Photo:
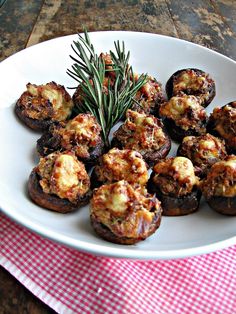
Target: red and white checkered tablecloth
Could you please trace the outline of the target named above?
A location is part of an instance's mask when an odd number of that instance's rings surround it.
[[[113,259],[89,255],[53,242],[34,233],[15,223],[4,215],[0,213],[0,234],[3,235],[1,242],[1,254],[0,258],[1,264],[35,295],[59,313],[103,313],[151,314],[155,313],[166,314],[178,313],[185,314],[206,313],[213,314],[236,314],[236,246],[206,255],[177,260],[161,261],[138,261]]]

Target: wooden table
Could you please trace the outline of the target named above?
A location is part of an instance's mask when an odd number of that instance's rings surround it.
[[[6,0],[0,10],[0,61],[22,49],[43,41],[60,36],[81,32],[84,26],[90,31],[109,30],[127,30],[156,33],[176,37],[197,43],[210,48],[236,60],[236,0],[198,0],[194,1],[184,0],[122,0],[118,1],[106,0],[101,1],[51,0],[39,0],[35,1],[25,0]],[[0,269],[0,314],[27,313],[55,313],[38,300],[4,270]]]

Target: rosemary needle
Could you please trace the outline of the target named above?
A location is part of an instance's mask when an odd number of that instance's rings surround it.
[[[84,31],[84,36],[78,35],[78,40],[73,42],[72,46],[75,56],[70,56],[73,61],[72,69],[67,70],[68,74],[79,83],[79,87],[81,92],[81,96],[79,102],[76,106],[77,113],[82,113],[89,112],[93,114],[101,126],[102,130],[102,136],[105,144],[108,148],[109,144],[108,138],[112,128],[124,115],[127,109],[131,107],[134,97],[137,92],[146,82],[146,75],[142,75],[136,80],[135,80],[132,68],[128,63],[130,55],[129,51],[126,55],[124,41],[121,46],[119,41],[115,42],[115,53],[110,50],[111,63],[107,70],[103,57],[97,55],[92,44],[87,31]],[[113,72],[113,76],[109,75]],[[105,78],[107,82],[105,85]]]

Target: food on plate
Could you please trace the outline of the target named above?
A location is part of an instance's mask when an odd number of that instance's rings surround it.
[[[209,120],[207,127],[208,132],[213,134],[219,136],[225,140],[227,149],[228,149],[229,153],[235,153],[236,151],[236,101],[234,101],[227,104],[220,108],[218,107],[214,109],[212,114],[210,115]]]
[[[158,200],[154,195],[148,194],[144,187],[135,188],[126,181],[122,180],[111,184],[103,185],[97,189],[94,190],[90,205],[90,213],[91,223],[96,233],[103,238],[111,242],[122,244],[133,244],[145,239],[156,231],[160,224],[162,211],[160,202]]]
[[[161,159],[165,157],[169,152],[171,147],[171,143],[170,139],[168,135],[165,131],[161,120],[151,115],[130,110],[128,110],[126,114],[126,120],[119,128],[114,134],[112,142],[112,146],[114,146],[123,149],[129,149],[137,151],[142,155],[147,164],[151,165]]]
[[[210,207],[216,211],[222,214],[229,215],[236,215],[236,155],[229,155],[225,160],[215,163],[209,171],[206,178],[202,180],[200,186],[203,194]]]
[[[99,57],[98,56],[99,60],[103,60],[104,62],[104,67],[103,78],[102,82],[99,82],[101,86],[101,90],[95,92],[99,92],[107,94],[108,93],[108,89],[113,89],[116,78],[116,73],[117,72],[113,71],[114,67],[118,67],[114,63],[110,54],[106,53],[101,53]],[[91,77],[88,77],[88,81],[86,83],[83,79],[82,81],[77,87],[72,97],[74,103],[79,109],[81,106],[81,102],[82,104],[86,98],[87,100],[87,93],[83,90],[88,86],[88,82],[90,84],[90,88],[94,89],[98,86],[94,87],[95,80],[91,78],[93,73],[89,73]]]
[[[201,106],[206,107],[209,105],[215,96],[216,92],[215,83],[213,79],[211,78],[209,74],[201,70],[192,68],[179,70],[172,75],[167,82],[166,87],[166,91],[169,98],[174,96],[178,96],[183,94],[196,96]]]
[[[67,73],[77,82],[78,86],[73,98],[76,113],[85,113],[89,112],[95,116],[102,129],[102,137],[106,147],[109,147],[109,138],[111,130],[118,121],[124,118],[126,110],[131,107],[135,96],[138,91],[146,82],[146,75],[142,74],[135,78],[132,66],[128,64],[130,52],[126,53],[125,49],[124,42],[120,45],[119,41],[114,42],[116,51],[109,54],[103,54],[97,55],[86,31],[84,38],[79,34],[79,40],[71,46],[76,54],[76,57],[71,56],[74,62],[72,69],[68,69]]]
[[[75,155],[70,152],[56,152],[40,159],[39,163],[31,172],[28,183],[28,190],[30,198],[38,205],[45,208],[62,213],[71,212],[88,203],[91,195],[90,188],[90,179],[82,162],[78,161]]]
[[[27,90],[23,93],[17,101],[15,107],[15,112],[16,114],[22,122],[32,129],[40,131],[45,130],[54,122],[59,121],[63,121],[67,120],[70,116],[72,112],[73,104],[72,100],[70,96],[63,86],[55,83],[56,82],[51,82],[44,85],[39,85],[28,83],[26,86]]]
[[[101,136],[101,128],[96,119],[93,115],[88,113],[86,114],[80,114],[75,117],[67,122],[60,123],[54,124],[45,132],[37,142],[37,150],[41,156],[45,156],[57,150],[64,151],[73,151],[78,159],[82,161],[87,165],[93,165],[96,161],[98,157],[102,154],[104,146]]]
[[[138,90],[133,98],[133,103],[130,109],[135,111],[142,112],[149,114],[157,115],[159,106],[165,100],[161,82],[160,84],[153,76],[147,75],[144,83]],[[106,91],[109,83],[112,87],[114,85],[116,77],[116,71],[113,69],[117,67],[114,63],[111,55],[107,53],[105,54],[104,53],[100,54],[105,63],[106,72],[103,84]],[[130,79],[136,81],[141,77],[136,73],[132,73]],[[77,93],[77,98],[79,93]]]
[[[97,55],[86,31],[85,37],[79,36],[79,41],[71,45],[77,56],[71,56],[74,62],[71,69],[66,71],[78,84],[72,99],[63,86],[51,82],[44,85],[27,84],[27,89],[16,102],[15,111],[18,117],[32,129],[46,131],[37,142],[37,149],[41,157],[39,163],[31,172],[28,183],[29,196],[39,206],[62,213],[71,212],[88,203],[90,199],[90,221],[96,233],[105,240],[121,244],[134,244],[147,238],[159,228],[162,215],[175,216],[190,214],[198,210],[202,192],[210,206],[219,212],[230,215],[236,215],[235,182],[236,156],[227,156],[224,144],[233,152],[236,146],[235,133],[235,112],[236,102],[232,102],[219,109],[214,109],[209,123],[205,109],[215,97],[215,84],[213,79],[202,70],[191,68],[179,70],[173,74],[166,84],[166,90],[169,101],[165,99],[161,83],[151,76],[134,74],[123,44],[115,43],[116,53],[113,52]],[[179,156],[166,158],[171,148],[170,136],[177,141],[183,140],[177,152]],[[114,133],[110,149],[111,130],[124,117],[126,113],[126,120]],[[206,134],[207,124],[210,132],[218,134],[222,139]],[[85,166],[94,166],[90,179]],[[154,166],[149,180],[147,167]],[[72,117],[72,110],[79,114]],[[204,179],[199,183],[199,177]],[[170,137],[166,131],[167,127]]]
[[[196,175],[202,178],[206,175],[208,171],[214,163],[226,158],[227,154],[224,141],[212,135],[207,133],[207,134],[199,136],[188,136],[184,138],[178,149],[177,154],[179,156],[183,156],[189,158],[192,162],[194,166]]]
[[[173,96],[168,102],[163,103],[160,107],[159,111],[159,115],[164,119],[164,123],[168,132],[173,140],[180,142],[185,136],[196,135],[201,135],[206,133],[207,114],[204,108],[201,106],[197,97],[190,95]]]
[[[190,214],[198,209],[200,200],[201,194],[198,188],[199,182],[199,178],[195,175],[194,168],[192,162],[188,158],[184,157],[171,157],[160,161],[154,165],[150,178],[148,185],[148,190],[152,193],[156,193],[156,195],[161,202],[163,210],[163,215],[172,216],[176,216]]]
[[[147,166],[140,153],[133,150],[127,149],[121,150],[117,148],[113,148],[105,154],[100,157],[99,162],[95,167],[91,175],[91,185],[93,188],[98,187],[104,184],[108,184],[122,180],[127,180],[132,186],[144,185],[148,182],[148,173]]]
[[[164,94],[163,92],[161,83],[157,81],[154,77],[150,76],[147,76],[146,81],[146,82],[137,92],[134,98],[134,102],[131,108],[132,110],[140,112],[143,112],[147,114],[152,114],[156,116],[158,115],[159,105],[165,101]]]

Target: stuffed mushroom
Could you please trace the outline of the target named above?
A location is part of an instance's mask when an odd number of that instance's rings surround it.
[[[133,244],[145,239],[156,231],[160,224],[162,211],[160,203],[156,197],[147,193],[144,187],[135,188],[126,181],[122,180],[115,183],[103,185],[94,191],[90,206],[90,216],[92,226],[97,234],[108,241],[121,244]]]
[[[168,132],[173,140],[174,140],[180,143],[185,136],[195,135],[201,135],[206,133],[206,126],[208,118],[205,110],[200,104],[198,99],[194,96],[184,95],[172,97],[169,101],[162,104],[159,111],[160,116],[164,119],[164,123]]]
[[[236,155],[231,155],[226,158],[226,160],[215,163],[209,171],[206,178],[202,181],[200,186],[203,194],[210,207],[216,211],[222,214],[229,215],[236,215]]]
[[[140,113],[135,111],[128,110],[126,116],[126,121],[119,128],[115,133],[112,141],[112,145],[121,149],[129,149],[137,151],[141,154],[149,166],[161,159],[167,156],[170,150],[171,146],[171,142],[169,137],[167,133],[165,132],[163,124],[160,119],[157,118],[152,115],[148,115],[144,113]]]
[[[198,209],[200,200],[201,194],[198,188],[199,182],[199,178],[195,175],[194,168],[192,162],[188,158],[182,157],[171,157],[157,163],[154,167],[148,185],[148,190],[152,193],[156,193],[156,195],[161,202],[163,210],[163,215],[170,216],[176,216],[190,214]]]
[[[58,123],[51,126],[49,130],[45,132],[37,142],[37,149],[40,155],[41,156],[45,156],[52,152],[57,150],[64,151],[73,151],[79,160],[83,161],[87,165],[93,165],[96,161],[98,157],[102,155],[103,150],[104,146],[103,141],[101,137],[101,128],[96,119],[93,115],[89,114],[79,114],[74,118],[66,123]]]
[[[143,112],[147,114],[151,114],[157,116],[158,114],[160,104],[164,102],[165,101],[164,94],[163,92],[161,83],[157,81],[154,77],[150,76],[147,76],[146,83],[139,89],[134,98],[134,102],[131,108],[132,110],[140,112]]]
[[[105,154],[100,157],[99,162],[94,168],[91,177],[91,186],[94,188],[104,184],[108,184],[122,180],[125,180],[134,186],[143,186],[147,183],[148,179],[148,172],[146,163],[143,159],[141,154],[133,150],[127,149],[121,150],[117,148],[112,148],[109,152]]]
[[[56,152],[40,159],[39,163],[31,172],[28,183],[28,190],[30,198],[38,205],[45,208],[62,213],[71,212],[88,203],[91,195],[90,186],[90,180],[88,175],[82,162],[78,161],[74,154],[67,152],[62,153]]]
[[[207,127],[208,132],[220,137],[224,139],[229,153],[235,153],[236,151],[236,101],[234,101],[227,104],[220,108],[215,108],[210,116],[209,121]]]
[[[17,101],[15,107],[15,112],[19,119],[26,125],[30,128],[35,130],[42,131],[47,129],[52,123],[60,121],[64,121],[68,119],[72,112],[73,104],[72,100],[70,96],[63,86],[55,83],[56,82],[51,82],[44,85],[37,85],[29,83],[26,85],[27,89],[20,97]]]
[[[184,138],[181,144],[178,149],[177,154],[179,156],[183,156],[189,158],[192,162],[194,166],[196,174],[200,177],[205,177],[208,171],[214,163],[226,158],[227,154],[224,141],[212,135],[207,133],[207,134],[199,136],[188,136]]]
[[[215,96],[216,92],[215,83],[213,79],[211,78],[209,74],[201,70],[192,68],[179,70],[173,74],[167,82],[166,87],[166,91],[169,98],[174,96],[178,96],[183,94],[190,95],[194,95],[198,99],[201,106],[206,107],[209,105]]]

